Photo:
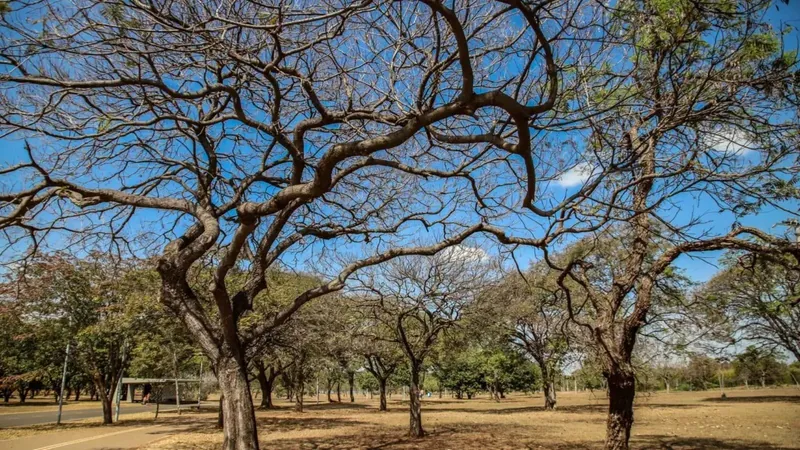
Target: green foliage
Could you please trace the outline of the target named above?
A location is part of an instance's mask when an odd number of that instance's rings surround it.
[[[376,378],[368,372],[364,371],[356,373],[356,383],[359,388],[366,391],[371,392],[377,392],[379,388],[379,384]]]
[[[763,385],[780,383],[785,380],[786,366],[778,361],[773,354],[765,351],[754,346],[749,346],[744,352],[736,356],[733,362],[733,371],[735,375],[740,381],[750,383],[758,381]]]
[[[538,367],[513,348],[507,346],[491,349],[472,347],[462,350],[453,349],[450,353],[446,350],[438,356],[437,360],[433,365],[433,373],[442,386],[452,391],[459,399],[465,396],[472,397],[477,391],[488,390],[498,393],[517,391],[531,392],[541,388],[541,373]]]
[[[773,57],[780,49],[780,42],[778,36],[772,32],[766,33],[756,33],[749,36],[743,41],[740,53],[740,57],[743,62],[761,61]]]

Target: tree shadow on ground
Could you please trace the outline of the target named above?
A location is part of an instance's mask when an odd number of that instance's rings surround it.
[[[335,429],[335,428],[361,425],[365,425],[365,422],[355,420],[334,418],[294,417],[258,417],[256,419],[259,430],[265,430],[268,432],[277,432],[304,431],[316,429]]]
[[[704,402],[725,403],[766,403],[777,402],[800,403],[800,396],[743,396],[741,397],[738,396],[734,397],[725,397],[727,398],[715,397],[707,398],[703,399]]]
[[[290,449],[329,449],[333,450],[354,449],[397,450],[402,449],[437,450],[443,448],[474,449],[499,448],[565,450],[600,450],[603,446],[603,441],[567,442],[559,442],[557,437],[543,434],[531,441],[531,435],[523,436],[510,432],[505,426],[477,427],[473,424],[457,424],[428,431],[424,438],[413,438],[404,434],[404,430],[396,429],[389,430],[377,428],[365,430],[357,435],[314,437],[302,437],[273,440],[262,443],[263,448]],[[789,450],[788,447],[774,446],[762,441],[724,440],[709,438],[677,438],[673,436],[647,435],[632,438],[631,447],[638,450]]]
[[[438,405],[450,405],[454,404],[459,405],[467,405],[478,400],[471,400],[465,399],[461,400],[457,399],[451,400],[426,399],[422,399],[421,404],[423,408]],[[391,400],[388,402],[389,406],[394,405],[408,407],[410,403],[406,398],[402,400]],[[509,400],[509,402],[516,402],[516,400]]]
[[[487,408],[478,409],[472,408],[431,408],[426,410],[423,404],[423,410],[434,413],[437,412],[452,412],[476,414],[491,414],[500,415],[548,411],[542,406]],[[608,409],[608,405],[604,403],[602,404],[566,405],[557,407],[553,412],[559,413],[588,414],[605,413]],[[701,405],[682,404],[638,404],[635,408],[681,409],[699,408]]]
[[[325,410],[361,410],[373,408],[376,408],[375,405],[371,405],[360,403],[340,402],[342,403],[334,402],[330,403],[326,402],[320,402],[319,404],[313,403],[305,403],[303,406],[304,409],[320,411]],[[293,407],[281,407],[282,409],[293,410]]]
[[[632,447],[641,450],[788,450],[789,447],[775,446],[763,441],[739,440],[734,439],[728,440],[722,440],[714,438],[681,438],[672,436],[652,435],[645,435],[643,436],[636,436],[632,441]]]
[[[539,448],[547,441],[546,448],[553,450],[600,450],[594,443],[565,445],[558,444],[555,436],[549,435],[546,427],[535,427],[537,431],[531,434],[531,426],[522,427],[509,424],[477,424],[469,422],[437,426],[428,423],[425,438],[416,438],[406,435],[406,427],[385,427],[373,426],[360,429],[358,433],[345,435],[301,437],[279,439],[262,442],[262,447],[287,450],[292,449],[373,449],[377,450],[422,449],[438,450],[444,448],[460,449]]]

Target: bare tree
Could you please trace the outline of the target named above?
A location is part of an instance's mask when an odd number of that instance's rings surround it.
[[[409,372],[410,424],[409,434],[413,437],[422,437],[424,433],[421,412],[421,375],[425,361],[442,333],[456,324],[466,306],[472,303],[479,289],[492,282],[488,264],[480,259],[479,249],[463,246],[455,246],[433,257],[405,257],[392,260],[358,277],[358,289],[371,296],[365,307],[370,308],[377,327],[401,348],[407,360]]]
[[[556,380],[571,350],[570,342],[573,333],[564,297],[556,281],[557,274],[549,269],[544,263],[539,263],[525,273],[518,273],[506,277],[498,288],[486,294],[489,306],[502,321],[512,342],[534,360],[540,368],[546,409],[556,409]]]
[[[371,352],[365,355],[365,369],[376,378],[378,382],[379,394],[379,411],[388,411],[387,400],[387,385],[388,381],[394,374],[401,363],[401,359],[398,354],[390,349],[381,352],[379,346],[371,351]]]
[[[0,18],[0,137],[28,137],[27,154],[3,163],[0,173],[0,227],[8,244],[2,255],[13,263],[43,248],[102,246],[121,252],[156,254],[162,282],[161,301],[179,316],[211,361],[224,394],[225,450],[259,448],[247,374],[249,348],[310,301],[337,290],[358,270],[404,255],[433,254],[478,232],[492,233],[501,243],[544,248],[566,233],[591,233],[618,222],[630,227],[628,269],[615,280],[595,334],[607,352],[611,393],[608,448],[625,448],[632,418],[632,374],[626,359],[649,309],[652,281],[682,253],[729,248],[772,252],[787,245],[756,229],[703,226],[697,215],[675,224],[676,202],[711,202],[736,217],[796,195],[797,102],[793,58],[780,53],[778,38],[762,31],[767,0],[741,1],[729,8],[690,3],[672,9],[667,1],[627,0],[614,5],[577,0],[528,3],[521,0],[439,2],[259,2],[240,0],[225,4],[184,0],[143,3],[137,0],[59,2],[42,0],[6,3]],[[253,311],[254,299],[268,288],[267,270],[282,261],[306,262],[325,258],[329,276],[276,314]],[[648,262],[654,222],[663,226],[671,246]],[[188,283],[186,275],[203,263],[214,270],[205,290]],[[409,247],[410,235],[439,232],[443,239],[433,246]],[[622,328],[611,326],[625,312],[620,306],[635,293],[638,301]],[[559,269],[578,280],[586,262],[577,258]],[[561,195],[548,190],[555,182],[568,186],[576,176],[587,181]],[[329,265],[330,248],[344,257],[357,248],[354,257]],[[228,282],[234,267],[247,274],[241,285]],[[760,161],[747,165],[746,151],[755,151]]]
[[[262,396],[260,408],[265,409],[273,408],[272,394],[275,382],[294,362],[283,362],[280,358],[273,354],[268,356],[269,360],[257,358],[253,358],[252,364],[255,370],[255,375],[260,387],[260,391]]]
[[[700,316],[708,327],[717,328],[719,332],[715,337],[727,343],[747,342],[772,351],[779,349],[793,355],[796,359],[800,359],[800,273],[791,258],[759,258],[758,256],[733,253],[725,256],[723,269],[697,291]]]
[[[247,373],[249,346],[282,324],[307,302],[343,287],[345,280],[359,269],[402,255],[432,254],[481,230],[504,235],[485,220],[503,213],[518,201],[503,188],[512,182],[526,184],[523,205],[535,213],[551,216],[560,209],[537,204],[536,175],[529,129],[554,107],[559,86],[554,47],[571,45],[567,35],[581,2],[528,5],[519,0],[496,3],[466,0],[448,6],[436,0],[413,2],[332,1],[291,3],[241,0],[226,4],[185,0],[152,3],[129,0],[62,2],[43,0],[2,4],[0,48],[0,132],[4,139],[26,137],[25,156],[3,161],[0,224],[7,243],[6,261],[18,261],[41,249],[98,247],[140,255],[154,253],[162,282],[161,301],[178,315],[210,360],[223,392],[224,449],[258,449],[258,441]],[[285,310],[252,321],[254,299],[268,287],[266,270],[291,256],[303,261],[342,247],[361,244],[363,255],[340,264],[327,280],[301,294]],[[404,247],[404,234],[418,234],[423,227],[441,232],[444,240],[422,248]],[[214,269],[206,291],[188,283],[186,274],[202,263]],[[245,283],[234,286],[227,282],[230,271],[239,266],[247,274]],[[448,136],[442,129],[483,131],[468,137]],[[463,212],[478,211],[484,220],[473,222]],[[499,72],[501,66],[522,66],[522,71]]]

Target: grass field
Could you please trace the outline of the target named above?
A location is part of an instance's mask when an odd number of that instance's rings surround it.
[[[358,397],[356,403],[314,405],[314,400],[308,399],[306,412],[299,414],[292,411],[289,403],[278,401],[278,409],[258,412],[260,440],[264,449],[461,449],[472,448],[493,449],[516,448],[543,449],[601,449],[604,435],[606,400],[604,392],[590,393],[559,393],[559,409],[553,413],[543,411],[541,396],[513,396],[498,403],[484,397],[471,400],[427,399],[423,401],[423,419],[428,436],[421,440],[406,438],[408,415],[399,399],[392,400],[388,413],[378,413],[376,401]],[[729,392],[727,400],[720,400],[718,392],[645,393],[638,395],[632,445],[636,449],[668,449],[735,450],[800,448],[800,390],[787,388]],[[162,440],[146,448],[167,450],[217,449],[222,439],[221,433],[213,426],[215,417],[210,414],[196,414],[182,419],[193,423],[190,432]]]
[[[601,449],[604,435],[606,400],[604,392],[586,393],[559,392],[559,409],[553,412],[543,411],[541,395],[530,396],[514,395],[498,403],[485,397],[471,400],[441,399],[423,399],[423,420],[428,436],[420,440],[405,437],[408,421],[407,405],[396,397],[390,401],[390,412],[382,413],[377,410],[377,400],[358,397],[356,403],[315,404],[314,398],[306,398],[306,411],[301,414],[294,412],[290,403],[277,399],[277,409],[257,412],[262,449],[528,449],[588,450]],[[636,449],[704,450],[800,449],[800,390],[792,388],[729,391],[727,399],[721,400],[718,392],[639,393],[631,446]],[[188,432],[174,435],[149,446],[149,450],[199,450],[219,448],[223,436],[216,426],[216,412],[162,413],[157,423],[188,426]],[[102,428],[99,418],[70,423],[59,428],[51,424],[0,430],[0,440],[53,432],[57,430],[85,428],[88,434]],[[153,423],[151,413],[124,416],[118,425],[145,425]],[[19,411],[38,408],[32,405],[13,409]]]

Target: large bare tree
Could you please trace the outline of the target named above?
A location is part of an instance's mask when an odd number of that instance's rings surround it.
[[[794,59],[781,54],[777,37],[762,30],[766,0],[703,3],[625,0],[612,6],[580,0],[528,2],[522,0],[385,2],[309,1],[285,2],[162,0],[76,1],[30,0],[4,3],[0,24],[0,137],[28,139],[27,154],[4,157],[0,171],[0,227],[6,235],[6,261],[19,260],[42,248],[104,246],[120,251],[156,254],[162,282],[161,301],[178,314],[213,363],[224,394],[225,449],[259,448],[247,376],[247,350],[310,301],[337,290],[359,269],[403,255],[435,253],[478,232],[492,233],[501,243],[543,248],[565,233],[595,231],[613,222],[629,224],[633,233],[628,270],[615,284],[608,317],[621,311],[618,304],[635,291],[642,299],[622,334],[610,332],[621,351],[609,351],[609,380],[624,386],[623,402],[612,388],[608,447],[625,448],[631,421],[631,375],[624,358],[649,308],[644,267],[654,220],[666,226],[673,248],[656,267],[668,267],[681,253],[718,248],[774,249],[781,243],[757,230],[738,228],[735,216],[795,194],[797,125]],[[266,274],[270,266],[323,260],[329,276],[279,311],[260,314],[251,305],[269,287]],[[672,221],[678,201],[717,202],[734,231],[703,227],[696,216],[676,225]],[[191,286],[186,275],[201,263],[214,268],[206,290]],[[409,236],[430,232],[442,237],[434,246],[408,247]],[[563,194],[551,190],[554,180],[567,187],[576,175],[590,179]],[[242,284],[227,279],[234,267],[247,274]],[[759,162],[744,165],[746,151],[755,149]],[[582,266],[579,258],[562,268],[572,275]],[[342,260],[327,264],[334,248]]]
[[[796,56],[783,52],[778,35],[762,18],[771,2],[721,2],[709,7],[689,2],[628,1],[617,4],[611,23],[624,43],[618,47],[629,61],[610,68],[616,79],[601,70],[590,77],[607,80],[614,88],[614,115],[600,114],[585,120],[587,179],[602,180],[575,217],[576,221],[602,221],[605,230],[585,239],[572,253],[564,265],[549,258],[553,266],[563,271],[559,283],[567,295],[571,316],[592,337],[608,384],[609,398],[606,449],[627,449],[632,425],[635,382],[632,358],[639,333],[653,318],[651,313],[663,278],[680,258],[723,249],[738,249],[775,258],[785,253],[796,269],[800,258],[800,247],[794,240],[740,224],[745,218],[767,208],[797,217],[798,177],[798,126]],[[582,101],[588,103],[609,101],[588,95]],[[600,264],[604,253],[615,255],[614,260]],[[602,245],[616,246],[610,253],[599,250]],[[584,317],[577,316],[579,310],[592,312]]]
[[[550,165],[537,174],[530,127],[546,126],[560,86],[555,52],[562,46],[566,68],[578,60],[569,31],[585,29],[585,19],[602,11],[578,14],[582,1],[550,2],[534,5],[517,0],[489,3],[477,0],[400,2],[342,1],[261,2],[242,0],[225,3],[189,0],[142,1],[130,0],[60,2],[54,0],[4,2],[0,25],[0,134],[5,143],[26,138],[25,149],[1,160],[0,227],[5,235],[5,262],[16,262],[44,248],[66,250],[99,247],[141,256],[155,254],[162,282],[161,301],[178,315],[212,362],[223,392],[224,449],[257,449],[258,441],[247,375],[247,348],[281,325],[307,302],[343,287],[346,279],[358,269],[407,254],[432,254],[478,231],[506,235],[490,221],[520,204],[537,216],[554,217],[569,202],[538,203],[536,183],[555,175]],[[332,249],[353,257],[326,266],[330,276],[279,311],[260,315],[252,309],[256,297],[269,287],[266,271],[283,260],[299,264],[329,257]],[[187,274],[201,263],[214,271],[205,289],[187,281]],[[443,240],[429,246],[407,247],[407,235],[435,231]],[[227,278],[234,268],[245,272],[245,282],[235,284]],[[567,230],[563,216],[544,229]],[[525,237],[526,244],[544,245],[548,238]],[[450,135],[442,130],[469,131],[471,136]]]

